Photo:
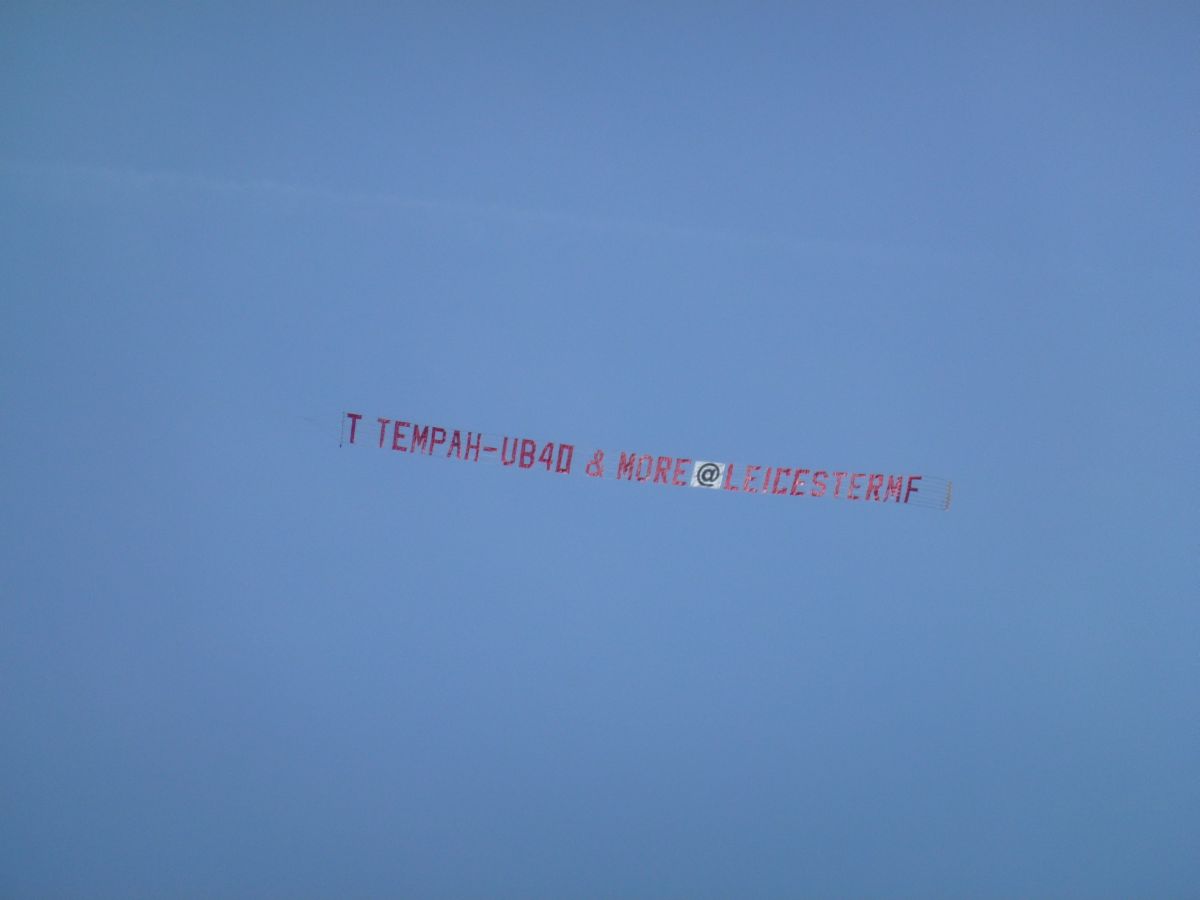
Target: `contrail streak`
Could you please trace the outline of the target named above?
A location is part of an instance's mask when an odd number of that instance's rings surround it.
[[[820,255],[824,258],[907,264],[951,264],[964,261],[962,254],[867,242],[835,241],[789,234],[747,231],[629,219],[598,217],[560,211],[415,198],[384,191],[363,191],[292,184],[266,179],[240,179],[166,171],[153,171],[83,164],[36,163],[0,158],[0,173],[27,186],[32,182],[53,182],[55,187],[65,187],[64,181],[122,189],[170,189],[349,206],[371,207],[533,227],[566,229],[638,236],[648,239],[773,248],[781,252]]]

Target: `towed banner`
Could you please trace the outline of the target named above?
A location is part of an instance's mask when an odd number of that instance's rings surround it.
[[[621,480],[674,487],[691,487],[735,493],[877,502],[948,510],[952,500],[952,483],[947,479],[919,474],[823,469],[811,467],[754,465],[618,450],[595,449],[576,455],[576,444],[469,431],[382,417],[371,418],[357,412],[345,412],[342,421],[342,443],[474,463],[493,463],[518,469],[544,468],[548,473],[564,475],[579,473],[591,478]]]

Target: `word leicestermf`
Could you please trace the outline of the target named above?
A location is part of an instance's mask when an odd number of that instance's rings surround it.
[[[582,471],[590,478],[606,478],[606,458],[616,464],[607,466],[613,480],[779,496],[830,497],[854,501],[867,500],[949,509],[953,484],[948,480],[921,475],[859,472],[780,466],[743,465],[669,456],[595,449]],[[576,448],[574,444],[475,432],[378,417],[378,448],[478,463],[498,459],[501,465],[525,469],[540,467],[557,474],[572,474]],[[363,414],[347,412],[343,420],[343,440],[349,422],[348,444],[359,444]],[[362,425],[372,433],[364,442],[374,443],[374,428]]]
[[[785,467],[767,467],[759,482],[760,465],[745,465],[740,487],[734,476],[735,464],[695,461],[690,482],[681,480],[681,473],[692,461],[686,458],[635,456],[621,453],[616,477],[641,481],[724,490],[738,492],[798,496],[806,494],[801,488],[806,485],[805,476],[812,475],[812,489],[807,494],[818,498],[827,494],[831,475],[834,480],[832,497],[841,497],[842,486],[848,475],[846,499],[900,500],[903,489],[905,504],[920,489],[915,485],[924,479],[919,475],[901,476],[806,469]],[[861,496],[855,492],[865,489],[865,495]],[[869,480],[864,486],[860,480],[865,478]]]

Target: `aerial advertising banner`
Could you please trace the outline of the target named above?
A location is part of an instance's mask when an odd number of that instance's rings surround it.
[[[626,481],[668,487],[697,488],[749,495],[857,501],[912,506],[948,510],[952,500],[952,483],[946,479],[917,473],[875,472],[824,467],[805,461],[788,465],[762,465],[646,453],[636,449],[590,449],[578,451],[575,444],[465,430],[347,411],[342,418],[342,444],[372,447],[402,454],[435,457],[467,463],[490,463],[517,470],[542,470],[551,474]]]

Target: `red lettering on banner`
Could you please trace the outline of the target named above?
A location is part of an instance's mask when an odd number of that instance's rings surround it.
[[[678,458],[676,460],[672,480],[672,484],[678,486],[688,486],[689,483],[685,474],[687,468],[690,464],[691,460],[687,458]]]
[[[401,441],[408,436],[402,433],[403,428],[407,427],[410,423],[400,420],[394,421],[393,434],[392,449],[402,452],[407,452],[407,448],[401,445]]]
[[[672,462],[672,458],[668,456],[658,456],[653,479],[653,483],[661,483],[665,484],[669,483],[670,470]]]
[[[857,482],[866,473],[856,473],[851,476],[849,484],[847,496],[848,499],[856,501],[862,499],[857,494],[853,493],[862,486]]]
[[[530,439],[522,439],[520,451],[519,467],[524,469],[531,468],[535,458],[537,445],[536,442]]]
[[[790,495],[795,496],[804,495],[804,491],[799,489],[805,484],[803,476],[810,473],[808,469],[796,469],[795,474],[790,489]],[[813,496],[821,496],[824,492],[824,486],[822,483],[822,489],[820,493],[813,492]],[[816,480],[814,475],[814,485]]]
[[[603,468],[604,450],[595,450],[593,459],[586,464],[585,469],[586,474],[590,477],[603,477]]]
[[[732,478],[734,467],[733,462],[726,465],[725,476],[725,481],[722,489],[736,492],[740,489],[737,486],[732,484]]]
[[[619,479],[623,477],[628,480],[632,480],[634,473],[634,469],[637,459],[635,454],[626,455],[626,453],[621,451],[616,477]]]
[[[743,491],[750,493],[757,493],[758,489],[751,486],[754,481],[756,473],[761,470],[761,466],[755,465],[747,465],[746,472],[742,486]]]
[[[900,502],[901,496],[901,490],[903,486],[903,476],[895,476],[889,475],[884,501],[894,496],[896,502]]]
[[[530,469],[541,463],[549,473],[572,474],[575,445],[504,436],[501,447],[483,446],[484,434],[379,417],[379,448],[383,448],[390,430],[392,451],[432,454],[439,447],[446,446],[445,457],[478,462],[482,453],[500,453],[502,465]],[[913,495],[922,493],[923,475],[812,470],[809,495],[881,502],[911,503]],[[741,479],[737,476],[735,463],[722,463],[723,483],[706,485],[737,493],[804,496],[811,470],[779,466],[744,465]],[[615,478],[683,487],[691,485],[694,460],[684,457],[658,456],[620,451]],[[585,469],[590,478],[604,477],[604,450],[595,450]],[[357,444],[357,427],[367,416],[345,410],[340,441],[345,440],[344,419],[350,419],[349,443]]]
[[[636,479],[640,482],[648,481],[652,473],[654,464],[654,458],[646,453],[638,457],[637,468],[635,474]]]
[[[779,486],[779,480],[786,472],[789,476],[793,470],[789,467],[776,467],[774,478],[772,484],[771,493],[777,495],[786,495],[789,490],[785,487],[781,490]]]
[[[914,486],[914,482],[921,481],[923,477],[919,475],[909,476],[907,486],[903,502],[908,503],[911,493],[919,493],[919,489]]]
[[[870,500],[874,494],[875,501],[880,501],[880,491],[883,485],[884,477],[882,474],[871,474],[864,499]]]
[[[411,447],[411,452],[416,452],[419,450],[429,453],[428,441],[429,439],[429,425],[423,428],[419,425],[414,423],[412,426],[413,431]]]
[[[559,473],[570,473],[572,464],[574,447],[569,444],[560,444],[558,450],[555,471]],[[566,458],[564,465],[564,454]]]

